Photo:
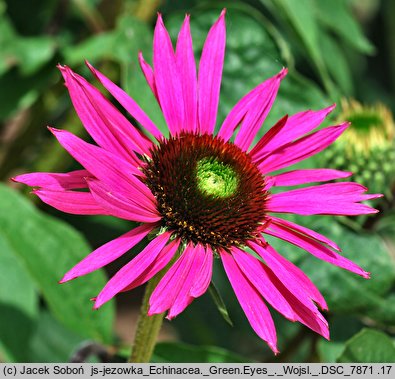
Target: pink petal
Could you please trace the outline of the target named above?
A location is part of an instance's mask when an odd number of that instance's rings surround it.
[[[195,271],[194,264],[194,249],[192,244],[188,244],[186,248],[182,254],[160,281],[150,297],[148,315],[159,314],[164,312],[172,307],[176,302],[177,298],[185,283],[190,281],[190,273],[192,269]],[[189,304],[187,298],[187,304],[185,304],[184,308]],[[186,293],[188,294],[190,287]]]
[[[147,82],[151,89],[151,90],[158,101],[159,103],[159,99],[155,81],[154,73],[152,67],[145,61],[141,52],[139,52],[138,57],[140,66],[143,73]]]
[[[141,274],[138,278],[134,279],[126,288],[124,288],[122,292],[128,291],[133,289],[143,284],[149,280],[153,277],[165,267],[171,260],[175,254],[180,244],[180,239],[175,239],[165,246],[159,254],[153,263],[149,266],[147,270]]]
[[[283,295],[292,308],[295,314],[295,319],[321,335],[325,338],[329,340],[329,327],[327,322],[323,316],[314,305],[312,308],[307,306],[298,299],[271,271],[271,275],[273,283]]]
[[[85,178],[90,176],[89,172],[85,170],[77,170],[72,172],[64,173],[47,173],[43,172],[23,174],[12,178],[13,181],[25,184],[26,185],[34,187],[40,187],[49,190],[59,191],[66,190],[74,189],[87,188],[87,184]]]
[[[109,242],[95,250],[86,257],[65,274],[60,283],[63,283],[101,268],[118,258],[136,245],[150,232],[159,225],[153,224],[145,224],[140,226],[139,226],[132,230]]]
[[[189,132],[197,132],[197,88],[196,67],[193,50],[192,41],[190,30],[189,15],[186,15],[183,25],[179,34],[176,49],[176,61],[180,77],[182,87],[185,111],[185,116],[183,130]]]
[[[109,187],[113,191],[119,192],[132,201],[144,204],[148,201],[154,206],[156,204],[156,200],[146,185],[139,180],[135,175],[141,175],[141,172],[135,167],[121,158],[99,147],[89,144],[68,132],[51,128],[50,129],[63,147],[83,166],[94,176]]]
[[[149,150],[152,145],[148,138],[141,134],[97,89],[80,76],[67,67],[59,66],[72,100],[74,106],[78,115],[88,132],[99,145],[110,152],[120,155],[125,159],[135,159],[134,151],[143,154],[149,154]]]
[[[252,327],[259,337],[266,341],[274,353],[278,354],[276,331],[272,318],[269,311],[257,290],[245,277],[230,254],[220,249],[221,258],[227,275],[240,304],[244,311]]]
[[[190,268],[185,277],[182,283],[180,290],[177,295],[171,307],[167,316],[169,320],[175,317],[179,314],[192,302],[193,298],[190,294],[192,288],[202,267],[206,254],[204,248],[201,244],[197,244],[194,248],[192,245],[190,249],[190,253],[192,256],[192,262]]]
[[[93,197],[98,204],[110,214],[116,217],[138,222],[147,222],[149,223],[156,222],[162,219],[156,208],[151,206],[146,200],[145,203],[132,202],[130,199],[126,198],[119,193],[111,191],[105,184],[95,179],[91,179],[87,181]]]
[[[333,241],[322,235],[312,230],[302,226],[286,220],[272,216],[270,218],[270,223],[288,228],[293,230],[298,233],[303,234],[315,239],[316,240],[327,245],[340,252],[341,250],[339,246]]]
[[[376,213],[378,211],[366,205],[357,203],[357,202],[376,198],[382,196],[377,194],[361,194],[367,189],[358,183],[348,182],[340,182],[338,183],[332,183],[297,189],[281,193],[271,195],[267,202],[267,209],[269,212],[294,213],[304,215],[324,214],[343,215],[354,215]]]
[[[161,140],[164,136],[156,126],[134,100],[123,90],[115,84],[86,61],[86,63],[89,68],[102,84],[129,113],[135,119],[142,125],[144,129],[151,133],[157,140]]]
[[[57,191],[40,189],[32,191],[35,194],[45,203],[63,212],[80,215],[108,215],[109,213],[97,203],[89,192],[71,191]]]
[[[256,135],[267,116],[274,102],[282,79],[287,74],[287,70],[283,69],[281,72],[272,78],[264,82],[264,84],[261,88],[260,94],[252,101],[248,110],[245,115],[239,131],[235,139],[235,144],[241,148],[244,151],[248,150]]]
[[[96,299],[94,307],[96,309],[102,305],[124,289],[150,267],[166,244],[169,239],[171,234],[169,232],[165,232],[153,240],[145,247],[143,251],[123,267],[109,280]]]
[[[262,246],[260,241],[255,242],[251,241],[247,245],[259,255],[274,274],[295,297],[312,311],[317,312],[313,303],[311,303],[310,299],[318,303],[322,309],[327,309],[326,303],[323,297],[318,290],[306,275],[298,268],[275,251],[270,245]]]
[[[252,157],[254,161],[258,166],[263,175],[270,172],[292,165],[313,155],[314,155],[323,150],[336,140],[344,131],[349,125],[349,123],[345,123],[340,125],[326,128],[301,138],[294,142],[282,146],[277,149],[272,151],[265,156],[256,161],[256,154]]]
[[[159,13],[154,34],[154,54],[153,58],[155,74],[155,81],[159,99],[162,110],[168,126],[172,134],[175,135],[179,133],[184,125],[184,103],[182,87],[171,40],[163,22],[161,15]]]
[[[260,261],[255,257],[235,247],[233,247],[231,251],[235,261],[241,270],[251,283],[259,292],[268,303],[287,318],[293,321],[295,321],[294,313],[289,304],[281,293],[273,283],[270,277],[269,269]]]
[[[219,18],[211,28],[204,44],[199,66],[198,83],[198,104],[199,126],[201,134],[212,134],[215,128],[218,106],[223,66],[226,40],[225,19],[225,10],[223,10]]]
[[[287,115],[282,118],[272,127],[269,130],[258,142],[250,152],[249,154],[254,157],[254,152],[263,150],[266,145],[278,134],[279,134],[286,124],[288,119],[288,115]]]
[[[324,120],[329,113],[335,108],[335,104],[327,108],[321,110],[315,111],[310,110],[298,113],[289,117],[285,126],[278,134],[274,135],[266,145],[261,148],[256,147],[249,153],[251,153],[255,162],[262,158],[265,154],[291,142],[318,127]]]
[[[318,242],[313,238],[304,234],[300,234],[294,230],[278,224],[272,224],[263,232],[265,233],[281,239],[293,244],[310,253],[318,258],[362,276],[368,279],[369,274],[353,262]]]
[[[190,291],[190,295],[195,298],[196,298],[204,294],[208,288],[210,284],[212,276],[213,262],[213,253],[210,247],[207,245],[204,260],[197,276],[195,280]]]
[[[274,181],[272,186],[290,186],[308,183],[326,181],[344,178],[351,176],[352,172],[348,172],[331,169],[303,169],[301,170],[295,170],[279,174],[272,177]]]

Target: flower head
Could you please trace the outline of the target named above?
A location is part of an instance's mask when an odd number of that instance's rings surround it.
[[[284,169],[325,149],[346,130],[348,122],[314,131],[333,108],[298,113],[281,119],[252,147],[254,139],[271,108],[282,80],[287,73],[286,69],[256,87],[237,103],[223,122],[217,134],[215,130],[225,47],[225,12],[222,13],[207,35],[197,75],[189,25],[188,15],[179,34],[175,52],[160,15],[155,26],[153,68],[139,55],[141,68],[162,110],[171,135],[166,138],[137,104],[121,89],[89,64],[89,68],[101,83],[142,127],[142,132],[134,126],[94,87],[68,67],[59,66],[78,116],[97,145],[85,142],[67,131],[50,129],[63,147],[82,165],[84,169],[63,174],[53,173],[34,173],[17,176],[14,180],[36,187],[35,194],[48,204],[62,211],[77,214],[99,214],[110,215],[141,223],[134,229],[98,248],[64,275],[62,283],[102,267],[121,256],[150,233],[156,235],[141,252],[112,277],[95,299],[96,309],[122,291],[130,290],[146,282],[171,262],[178,250],[179,256],[160,282],[151,296],[149,314],[168,312],[169,319],[176,316],[207,290],[211,279],[214,256],[220,258],[239,301],[253,329],[277,353],[275,327],[267,303],[290,320],[301,322],[327,339],[329,335],[327,323],[316,306],[327,310],[326,302],[315,286],[300,269],[284,258],[265,241],[265,235],[275,236],[308,251],[316,257],[365,277],[369,274],[339,254],[340,249],[334,242],[314,231],[275,216],[279,213],[346,215],[370,214],[377,211],[359,202],[379,196],[364,194],[366,188],[354,182],[327,183],[274,193],[272,188],[322,182],[348,177],[351,173],[328,169],[293,170],[277,174],[277,170]]]

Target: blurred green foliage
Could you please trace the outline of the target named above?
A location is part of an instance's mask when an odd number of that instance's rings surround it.
[[[285,66],[289,67],[289,75],[283,82],[276,102],[258,137],[284,115],[310,108],[317,109],[338,101],[343,96],[353,96],[362,101],[382,100],[395,109],[395,57],[394,24],[388,15],[395,12],[394,2],[375,0],[358,1],[340,0],[159,1],[117,0],[0,0],[0,176],[6,183],[0,186],[0,358],[4,361],[66,361],[86,340],[97,341],[121,357],[123,346],[114,330],[115,300],[93,313],[89,299],[95,296],[105,283],[105,272],[98,272],[64,285],[56,284],[62,275],[92,249],[130,229],[132,223],[107,217],[81,217],[62,214],[41,204],[31,205],[37,201],[22,188],[9,188],[8,178],[19,173],[33,171],[65,171],[77,168],[76,164],[52,139],[44,126],[51,125],[87,137],[73,109],[56,67],[57,63],[67,64],[91,80],[84,63],[86,58],[131,94],[163,132],[167,130],[163,116],[138,67],[137,54],[140,49],[149,62],[152,57],[152,39],[156,13],[159,9],[174,41],[185,14],[190,12],[195,55],[198,60],[208,30],[222,8],[227,7],[227,47],[220,102],[218,126],[238,99],[255,86]],[[216,265],[214,279],[235,327],[226,324],[208,294],[197,300],[171,324],[181,342],[166,342],[157,346],[153,360],[157,362],[186,361],[229,362],[252,361],[395,362],[394,336],[395,332],[394,203],[391,199],[388,205],[367,228],[345,218],[338,222],[329,217],[296,219],[301,223],[325,234],[339,243],[345,255],[372,273],[372,279],[367,281],[317,260],[299,249],[277,241],[272,242],[279,251],[296,263],[310,276],[326,297],[331,311],[327,315],[332,331],[332,342],[327,342],[298,324],[294,324],[273,313],[277,325],[281,354],[275,359],[265,344],[254,335],[247,323],[220,265]],[[304,167],[322,166],[320,155],[300,165]],[[139,251],[141,244],[122,259],[126,260]]]

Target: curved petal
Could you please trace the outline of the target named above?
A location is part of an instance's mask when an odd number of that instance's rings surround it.
[[[39,187],[48,190],[60,191],[65,190],[78,189],[87,188],[87,184],[85,178],[90,176],[89,172],[85,170],[77,170],[72,172],[64,173],[51,173],[43,172],[29,173],[16,176],[11,180],[33,187]]]
[[[101,268],[115,260],[139,243],[146,235],[159,225],[153,224],[144,224],[128,232],[96,249],[65,274],[59,283],[63,283]]]
[[[57,191],[40,189],[31,191],[40,198],[45,203],[63,212],[80,215],[109,215],[109,212],[102,207],[96,202],[91,193],[87,192],[71,191]]]
[[[150,315],[162,313],[169,309],[173,309],[167,317],[172,318],[188,306],[193,299],[189,294],[190,289],[194,280],[198,263],[196,260],[202,260],[202,248],[196,248],[190,243],[189,243],[182,254],[160,281],[151,296],[149,302],[149,308],[148,315]]]
[[[295,114],[289,117],[284,127],[278,133],[274,134],[264,146],[258,146],[258,143],[250,152],[255,162],[259,160],[268,153],[279,148],[279,147],[292,142],[305,134],[310,132],[321,124],[329,113],[335,108],[335,103],[333,105],[324,109],[316,111],[309,110]]]
[[[160,104],[157,90],[155,80],[154,73],[152,68],[144,59],[142,52],[139,52],[138,57],[140,67],[151,90],[158,102]]]
[[[259,337],[263,339],[269,346],[276,355],[279,352],[277,348],[277,340],[275,326],[269,311],[257,290],[247,279],[239,268],[231,255],[225,251],[221,249],[220,254],[226,273],[233,288],[238,300],[252,327]]]
[[[156,204],[156,200],[146,185],[139,180],[136,176],[142,174],[136,167],[111,153],[94,145],[89,144],[67,131],[50,128],[51,132],[55,135],[61,145],[83,166],[95,177],[108,186],[110,190],[121,193],[131,201],[144,203],[148,201],[154,205]]]
[[[154,206],[146,200],[144,203],[134,202],[115,191],[110,191],[106,185],[95,179],[91,179],[87,181],[93,197],[98,204],[110,214],[117,217],[138,222],[146,222],[150,223],[160,221],[162,217]]]
[[[323,150],[335,141],[344,131],[350,124],[348,122],[340,125],[326,128],[301,138],[294,142],[282,146],[277,149],[270,152],[258,160],[256,155],[251,156],[263,175],[294,164],[311,156],[314,155]]]
[[[264,233],[284,240],[310,253],[320,259],[328,262],[332,264],[350,271],[362,276],[368,279],[369,274],[353,262],[327,247],[322,245],[313,238],[307,235],[300,234],[294,230],[288,228],[282,225],[270,224],[268,228],[264,232]]]
[[[134,279],[127,287],[121,291],[124,292],[131,290],[143,284],[149,280],[164,268],[171,260],[174,256],[180,244],[180,239],[175,239],[165,246],[153,262],[139,277]]]
[[[198,81],[198,105],[199,129],[201,134],[213,134],[216,122],[222,74],[224,58],[226,38],[225,21],[225,10],[223,10],[219,18],[211,28],[204,44],[199,66]]]
[[[107,283],[95,300],[94,309],[97,309],[112,298],[118,293],[125,289],[128,285],[146,271],[155,260],[168,241],[171,235],[168,231],[160,235],[153,240],[145,247],[143,251],[118,271]]]
[[[263,247],[260,241],[249,241],[248,246],[260,256],[275,275],[296,298],[314,312],[316,312],[315,306],[311,303],[310,299],[314,300],[323,309],[327,309],[326,303],[322,295],[306,275],[298,268],[279,254],[269,245]]]
[[[190,30],[190,16],[186,14],[186,16],[178,37],[176,49],[176,62],[180,74],[184,103],[185,115],[184,124],[182,128],[184,131],[191,132],[197,132],[197,88],[196,67]]]
[[[300,234],[306,235],[322,243],[323,243],[340,252],[341,250],[339,246],[335,242],[320,234],[311,229],[307,228],[295,223],[279,218],[270,215],[270,224],[272,223],[276,225],[282,226],[295,231]]]
[[[295,170],[282,173],[271,177],[273,186],[291,186],[309,183],[327,181],[345,178],[351,176],[352,172],[348,172],[331,169],[303,169],[301,170]]]
[[[86,61],[88,67],[101,83],[122,106],[128,111],[130,115],[134,118],[149,132],[158,140],[162,140],[163,135],[157,127],[135,101],[122,89],[116,85],[104,75],[93,67],[90,63]]]
[[[158,94],[159,101],[165,118],[172,135],[176,135],[181,131],[184,124],[184,103],[182,87],[171,40],[169,35],[163,23],[161,15],[159,13],[154,34],[154,53],[153,57],[155,81]]]
[[[247,253],[237,249],[231,249],[236,262],[244,274],[267,301],[279,312],[292,321],[299,321],[318,333],[328,338],[329,334],[328,325],[315,306],[308,307],[297,299],[267,266],[254,257]]]
[[[70,68],[59,66],[77,113],[87,131],[98,144],[105,149],[113,153],[120,155],[125,159],[134,158],[134,151],[143,154],[149,154],[152,143],[147,137],[142,134],[119,112],[109,100],[105,98],[101,92],[79,75],[73,72]]]
[[[250,103],[250,107],[247,111],[235,139],[235,144],[240,147],[243,151],[247,151],[254,139],[257,133],[267,116],[272,106],[277,95],[281,80],[286,76],[288,70],[284,69],[272,78],[264,82],[260,90],[260,94]]]
[[[196,298],[204,294],[208,288],[210,284],[212,276],[213,262],[213,253],[211,248],[208,245],[205,249],[205,255],[204,260],[195,280],[190,290],[190,295],[195,298]]]
[[[357,202],[372,199],[383,196],[379,194],[362,194],[368,189],[357,183],[351,182],[340,182],[338,183],[332,183],[297,189],[271,195],[267,202],[267,209],[269,212],[294,213],[304,215],[326,214],[339,215],[355,215],[377,213],[378,211],[366,205]]]

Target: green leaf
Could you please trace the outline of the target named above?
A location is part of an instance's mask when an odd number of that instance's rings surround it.
[[[168,342],[166,343],[158,343],[155,348],[153,356],[151,361],[154,363],[242,363],[251,362],[251,361],[225,349],[213,346],[194,346],[178,342]]]
[[[371,329],[363,329],[362,331],[353,337],[346,343],[345,348],[341,356],[339,357],[338,362],[343,363],[351,362],[354,363],[395,363],[395,348],[394,343],[391,338],[382,332]]]
[[[61,324],[46,311],[40,313],[36,331],[35,332],[28,344],[29,352],[28,357],[25,361],[32,362],[67,362],[78,347],[84,342],[83,338]]]
[[[0,231],[0,340],[6,353],[10,361],[22,361],[26,360],[27,348],[27,344],[35,328],[35,324],[38,317],[38,298],[34,283],[29,276],[24,266],[17,258],[14,254],[6,236]]]
[[[338,41],[334,40],[331,36],[323,33],[320,39],[322,48],[322,54],[328,68],[329,72],[342,91],[344,96],[346,94],[351,94],[353,89],[352,77],[351,73],[350,68],[346,59],[344,53],[339,45]]]
[[[231,320],[227,309],[225,303],[222,298],[218,290],[215,286],[213,282],[211,281],[208,291],[212,298],[219,312],[226,322],[231,326],[233,326],[233,322]]]
[[[336,33],[345,41],[350,45],[362,53],[373,54],[375,50],[375,48],[364,36],[360,26],[352,14],[349,3],[348,1],[340,0],[320,0],[317,4],[316,10],[319,20],[327,26],[328,28]]]
[[[89,300],[105,285],[105,276],[99,271],[75,281],[61,285],[57,284],[65,272],[88,254],[91,250],[81,235],[75,230],[61,221],[37,212],[26,199],[9,188],[0,185],[0,225],[1,235],[12,249],[14,255],[24,266],[45,300],[56,319],[72,330],[84,337],[107,342],[112,341],[112,324],[114,316],[114,308],[112,302],[95,313]]]

